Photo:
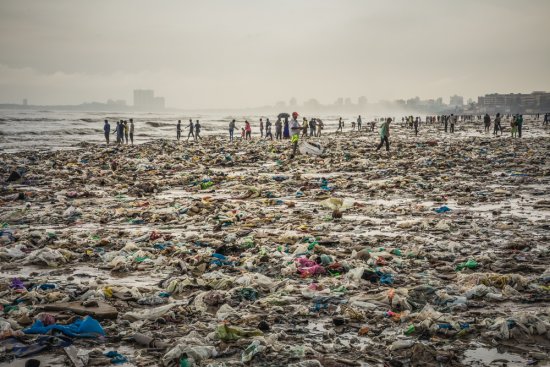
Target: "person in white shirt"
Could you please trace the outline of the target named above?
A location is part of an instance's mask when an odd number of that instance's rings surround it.
[[[292,151],[291,158],[294,158],[298,146],[298,142],[300,131],[303,129],[297,119],[299,115],[298,114],[297,112],[293,112],[292,115],[292,119],[289,124],[290,126],[291,133]]]

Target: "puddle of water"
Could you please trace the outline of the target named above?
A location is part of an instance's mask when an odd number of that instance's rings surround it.
[[[504,365],[508,367],[521,366],[525,366],[528,360],[520,355],[514,354],[507,352],[501,352],[496,348],[489,348],[478,346],[477,348],[471,349],[465,351],[463,361],[464,365],[481,367],[484,366],[502,366]]]

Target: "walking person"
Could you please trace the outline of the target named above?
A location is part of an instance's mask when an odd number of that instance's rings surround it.
[[[417,116],[416,121],[415,119],[413,126],[414,124],[415,136],[418,136],[419,120]]]
[[[339,132],[343,132],[343,122],[341,116],[339,119],[337,131],[335,132],[341,131]]]
[[[130,119],[129,134],[132,147],[134,144],[134,124],[133,119]]]
[[[316,136],[319,137],[321,137],[321,134],[324,127],[323,121],[319,119],[317,120],[316,121],[316,128],[317,132]]]
[[[281,140],[282,138],[282,122],[280,118],[278,118],[275,124],[276,134],[276,140]]]
[[[179,141],[181,137],[181,120],[178,120],[176,128],[176,137],[177,141]]]
[[[269,136],[270,140],[273,140],[273,138],[271,130],[272,125],[269,119],[269,118],[266,119],[265,130],[266,128],[265,136],[266,140]]]
[[[520,113],[519,115],[518,113],[516,121],[518,136],[520,139],[522,136],[522,131],[523,121],[523,117]]]
[[[360,114],[357,119],[357,127],[358,131],[360,131],[362,127],[362,119]]]
[[[196,120],[195,129],[195,140],[203,139],[200,136],[201,126],[199,120]]]
[[[381,124],[379,132],[380,138],[380,142],[378,146],[377,147],[376,151],[380,150],[380,149],[384,144],[385,142],[386,147],[386,151],[390,150],[389,138],[390,134],[389,127],[392,120],[391,118],[387,118],[387,120]]]
[[[494,130],[493,134],[494,136],[498,136],[498,132],[499,130],[501,134],[501,136],[503,132],[501,124],[501,120],[500,113],[497,113],[494,122]]]
[[[250,124],[246,119],[245,124],[245,140],[251,140],[251,126]]]
[[[448,116],[443,115],[445,116],[443,116],[444,124],[444,130],[446,134],[448,131]]]
[[[260,128],[261,138],[263,138],[264,134],[264,125],[263,120],[264,119],[260,118]]]
[[[235,126],[236,122],[234,118],[229,124],[229,141],[232,142],[234,141],[234,134]]]
[[[187,141],[189,141],[189,138],[192,137],[193,137],[193,140],[195,140],[194,129],[194,125],[192,121],[190,118],[188,128],[189,129]]]
[[[106,145],[109,145],[109,139],[110,129],[110,125],[108,121],[109,120],[104,120],[104,134],[106,142]]]

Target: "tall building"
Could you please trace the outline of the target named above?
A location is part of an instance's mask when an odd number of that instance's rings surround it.
[[[138,109],[147,110],[157,110],[165,108],[165,101],[163,97],[154,97],[154,90],[134,90],[134,107]]]
[[[450,99],[449,106],[452,107],[462,107],[464,104],[464,99],[462,96],[454,95],[455,96],[451,96]]]

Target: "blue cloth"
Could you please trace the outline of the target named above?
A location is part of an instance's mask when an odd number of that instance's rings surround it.
[[[121,354],[116,351],[110,351],[104,354],[104,355],[109,358],[111,358],[111,363],[116,364],[122,364],[128,362],[128,360],[125,356]]]
[[[446,206],[442,206],[439,208],[434,209],[435,212],[439,214],[451,211],[452,210],[448,207]]]
[[[26,334],[47,334],[53,330],[57,330],[70,337],[93,338],[106,335],[99,322],[90,316],[87,316],[83,319],[77,319],[71,324],[66,325],[54,324],[46,326],[40,320],[36,320],[32,326],[22,331]]]

